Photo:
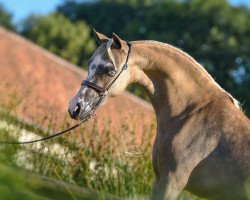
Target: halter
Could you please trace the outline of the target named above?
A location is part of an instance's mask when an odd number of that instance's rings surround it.
[[[129,47],[125,63],[122,68],[118,75],[105,87],[101,87],[92,82],[85,80],[81,83],[81,85],[85,85],[90,88],[94,90],[99,94],[100,98],[100,100],[101,100],[108,95],[108,92],[111,86],[112,86],[122,73],[122,72],[126,70],[128,66],[128,59],[130,58],[131,52],[131,48],[132,44],[130,42],[126,41],[126,43],[128,46]],[[100,102],[101,104],[101,101],[99,101],[97,104]]]
[[[103,88],[99,86],[92,82],[85,80],[81,83],[81,85],[85,85],[90,88],[94,90],[98,93],[100,98],[93,108],[89,111],[88,112],[82,120],[75,125],[65,130],[46,137],[40,139],[28,141],[19,142],[11,141],[0,141],[0,144],[29,144],[37,142],[42,141],[61,135],[74,129],[78,127],[83,123],[87,121],[95,115],[95,111],[100,105],[104,99],[108,94],[108,92],[111,86],[112,86],[122,73],[123,71],[127,69],[128,65],[128,60],[131,54],[131,48],[132,44],[130,42],[126,41],[126,45],[127,44],[129,48],[126,59],[125,63],[122,68],[118,75],[108,84],[108,86]]]

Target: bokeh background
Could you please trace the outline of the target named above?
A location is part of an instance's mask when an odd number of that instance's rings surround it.
[[[109,35],[113,32],[128,40],[135,40],[150,39],[170,43],[182,49],[188,53],[201,63],[212,75],[216,81],[242,103],[243,110],[249,115],[250,110],[249,55],[249,32],[250,26],[249,13],[250,1],[246,0],[222,0],[218,1],[214,0],[150,0],[103,0],[95,1],[53,0],[37,1],[27,0],[23,1],[7,0],[0,0],[0,18],[1,24],[13,30],[41,46],[79,66],[86,67],[86,60],[96,48],[96,44],[91,36],[90,30],[94,27],[99,31]],[[136,87],[133,86],[128,89],[141,97],[146,98],[146,95]]]
[[[232,94],[241,104],[243,111],[250,116],[250,0],[91,0],[0,0],[0,140],[17,140],[21,141],[48,135],[54,131],[67,128],[74,123],[67,115],[67,105],[69,100],[76,92],[82,79],[86,76],[87,60],[98,46],[91,32],[92,28],[109,36],[113,31],[125,40],[155,40],[171,44],[185,51],[197,60],[225,90]],[[0,144],[0,198],[9,199],[133,199],[149,199],[154,177],[151,161],[151,147],[155,132],[155,120],[152,108],[144,91],[136,85],[131,85],[123,96],[110,101],[99,113],[97,117],[86,125],[75,131],[73,135],[29,146],[16,145],[12,146]],[[179,199],[201,199],[189,193],[184,192]]]

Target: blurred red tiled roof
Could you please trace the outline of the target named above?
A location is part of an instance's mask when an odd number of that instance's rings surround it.
[[[67,120],[71,125],[75,123],[69,117],[67,113],[68,102],[74,96],[78,90],[81,82],[86,76],[86,72],[78,67],[58,57],[39,47],[33,43],[18,35],[0,27],[0,98],[2,107],[9,107],[11,103],[12,108],[18,116],[31,122],[43,126],[47,126],[52,121],[57,128]],[[128,131],[134,129],[137,135],[138,139],[147,134],[154,119],[153,109],[150,104],[127,92],[117,97],[109,99],[106,105],[99,109],[96,118],[98,124],[98,128],[102,129],[107,121],[110,121],[110,127],[114,132],[120,129],[124,125],[128,126]],[[93,127],[93,120],[90,120],[88,124],[84,124],[89,128]]]

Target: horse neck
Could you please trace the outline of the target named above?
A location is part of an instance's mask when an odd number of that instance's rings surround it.
[[[163,115],[165,120],[167,119],[175,118],[185,113],[200,107],[210,102],[217,94],[221,94],[223,90],[215,83],[210,75],[193,59],[185,53],[178,49],[166,44],[154,42],[134,42],[132,48],[133,50],[131,60],[131,64],[133,72],[131,76],[131,82],[136,82],[138,83],[147,90],[152,103],[158,117]]]

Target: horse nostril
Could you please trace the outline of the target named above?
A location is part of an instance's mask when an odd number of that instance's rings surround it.
[[[73,108],[75,109],[68,109],[69,114],[72,118],[76,119],[75,118],[79,115],[81,108],[80,104],[78,104]]]
[[[73,116],[75,117],[79,115],[81,107],[80,108],[80,104],[77,104],[74,109],[73,112]]]

